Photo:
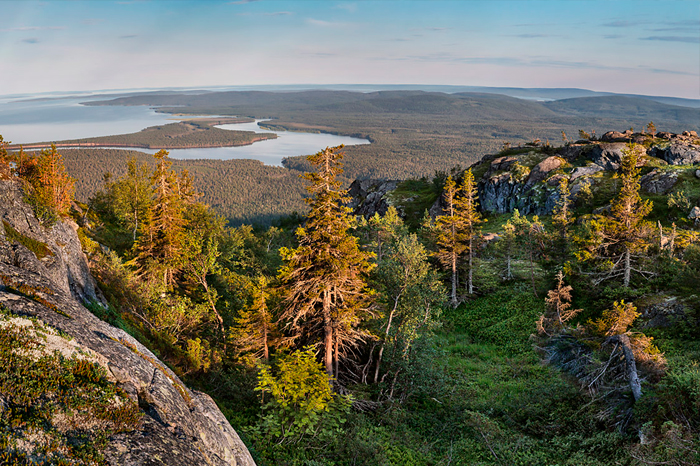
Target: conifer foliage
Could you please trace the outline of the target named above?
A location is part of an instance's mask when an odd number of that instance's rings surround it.
[[[365,276],[372,269],[371,254],[360,250],[357,239],[348,233],[353,223],[349,208],[344,205],[349,199],[336,177],[341,173],[342,146],[326,149],[307,158],[318,170],[303,176],[311,183],[307,189],[313,196],[306,201],[310,207],[305,226],[297,230],[298,248],[281,250],[286,263],[281,272],[281,279],[287,292],[285,309],[282,316],[291,335],[290,340],[313,344],[320,342],[323,349],[323,361],[327,374],[331,377],[338,374],[339,360],[369,335],[358,326],[370,310],[369,292],[366,288]]]
[[[643,253],[648,249],[652,226],[644,219],[652,211],[652,204],[650,200],[643,201],[640,196],[640,171],[638,164],[640,153],[639,146],[630,145],[626,150],[621,165],[621,180],[622,184],[619,194],[612,202],[610,216],[592,222],[592,234],[586,247],[578,256],[584,260],[598,260],[603,268],[595,280],[596,284],[615,278],[622,278],[624,288],[629,287],[633,271],[646,277],[652,274],[638,265]]]

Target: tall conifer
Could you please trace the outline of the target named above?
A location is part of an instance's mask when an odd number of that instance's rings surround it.
[[[281,252],[286,263],[280,277],[286,289],[286,308],[282,316],[292,334],[291,339],[313,344],[320,341],[323,351],[323,363],[329,376],[337,375],[339,358],[366,337],[367,333],[358,328],[369,307],[369,297],[365,282],[365,275],[373,268],[369,261],[371,254],[359,250],[357,239],[348,233],[352,225],[351,209],[345,206],[349,199],[336,177],[341,172],[342,146],[326,149],[307,158],[318,170],[303,176],[312,184],[306,188],[313,196],[306,200],[310,207],[304,227],[297,230],[299,245],[296,249],[283,248]]]

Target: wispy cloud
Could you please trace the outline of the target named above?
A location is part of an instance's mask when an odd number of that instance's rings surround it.
[[[295,13],[288,11],[279,11],[275,12],[271,12],[263,13],[264,16],[285,16],[292,15]]]
[[[697,73],[685,72],[681,71],[664,69],[654,68],[649,68],[644,66],[640,66],[640,68],[652,73],[661,74],[681,75],[690,76],[697,76]]]
[[[548,34],[534,33],[525,33],[521,34],[514,35],[511,37],[523,38],[527,39],[528,38],[539,38],[552,37],[552,36]]]
[[[353,25],[353,23],[343,22],[332,21],[320,20],[312,18],[307,18],[306,21],[307,24],[314,26],[329,28],[345,28]]]
[[[0,29],[0,32],[11,32],[18,31],[22,32],[29,31],[56,30],[62,30],[67,29],[63,26],[20,26],[22,27],[17,27],[2,29]]]
[[[36,44],[40,42],[41,41],[37,38],[25,38],[27,39],[23,39],[21,42],[28,44]]]
[[[656,41],[674,42],[691,43],[696,44],[700,43],[700,37],[696,36],[697,37],[681,36],[651,36],[647,37],[643,37],[639,40]]]
[[[89,25],[93,25],[101,23],[105,21],[104,19],[98,18],[89,18],[81,21],[82,24]]]
[[[234,5],[240,5],[256,2],[261,0],[238,0],[236,1],[229,2],[229,4]]]
[[[615,20],[617,21],[607,22],[609,23],[604,23],[603,26],[608,27],[620,28],[635,27],[644,24],[644,22],[639,21],[619,20]]]
[[[356,12],[357,8],[357,4],[355,3],[340,3],[335,6],[336,9],[340,9],[348,11],[349,13],[353,13]]]
[[[608,39],[615,39],[622,38],[623,36],[619,34],[611,34],[607,35],[604,35],[603,38]]]
[[[137,34],[131,34],[129,35],[123,35],[119,36],[119,39],[131,39],[139,37]]]

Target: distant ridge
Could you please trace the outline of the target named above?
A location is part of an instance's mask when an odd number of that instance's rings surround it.
[[[187,88],[170,88],[143,90],[135,89],[97,91],[89,94],[84,92],[64,93],[60,96],[48,95],[44,94],[35,96],[22,95],[17,96],[17,100],[48,100],[83,97],[87,100],[110,99],[124,97],[193,95],[233,91],[291,92],[315,90],[330,91],[374,92],[385,91],[413,91],[436,92],[451,94],[460,93],[482,93],[503,95],[528,100],[537,100],[544,101],[588,97],[598,97],[619,96],[639,98],[672,105],[695,108],[700,108],[700,99],[694,99],[666,96],[656,96],[595,91],[578,88],[530,88],[474,86],[415,84],[282,84],[278,85],[222,86]]]

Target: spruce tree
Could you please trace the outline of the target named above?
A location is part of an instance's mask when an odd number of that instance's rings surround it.
[[[463,230],[462,236],[465,242],[464,247],[468,257],[468,263],[467,292],[470,296],[474,293],[473,278],[473,265],[475,245],[479,237],[479,232],[478,225],[486,221],[477,210],[478,193],[474,178],[471,169],[465,172],[463,180],[459,190],[459,195],[455,201],[456,213],[459,219],[459,224]]]
[[[175,283],[175,276],[178,272],[184,234],[185,221],[184,216],[184,203],[178,188],[178,176],[170,170],[172,163],[167,159],[168,152],[162,149],[154,155],[157,161],[156,167],[151,177],[151,183],[153,191],[153,200],[143,222],[143,233],[137,244],[138,255],[137,259],[140,265],[141,274],[161,275],[162,283],[167,289],[172,289]]]
[[[650,200],[643,201],[640,196],[640,170],[637,166],[640,154],[639,146],[630,145],[625,151],[621,164],[621,179],[622,185],[620,191],[611,204],[611,216],[592,221],[592,233],[583,251],[578,254],[581,259],[602,262],[603,271],[596,274],[595,285],[613,278],[622,278],[623,287],[629,287],[633,271],[647,277],[652,273],[644,269],[639,263],[648,247],[652,228],[645,218],[652,210],[652,204]]]
[[[306,200],[310,207],[304,227],[298,229],[296,233],[299,243],[296,249],[281,249],[286,264],[281,271],[280,276],[286,292],[286,308],[281,316],[291,334],[291,341],[301,341],[308,344],[315,344],[320,341],[323,352],[322,358],[327,374],[331,377],[337,375],[340,358],[367,337],[367,333],[358,326],[369,311],[370,297],[365,282],[365,276],[373,268],[370,262],[371,254],[360,250],[357,239],[349,233],[353,220],[350,214],[351,209],[345,206],[349,199],[336,177],[341,173],[342,146],[326,149],[307,158],[316,167],[318,171],[305,174],[304,178],[312,184],[306,188],[313,196]]]
[[[464,238],[462,219],[457,211],[456,199],[458,192],[457,185],[450,175],[448,176],[444,188],[443,194],[445,206],[443,209],[444,214],[440,216],[436,219],[435,228],[437,235],[437,243],[439,247],[438,254],[438,258],[445,268],[449,269],[451,273],[451,287],[450,302],[452,306],[456,308],[458,304],[457,292],[458,280],[458,266],[459,258],[466,248]]]

